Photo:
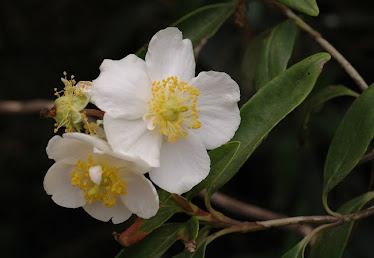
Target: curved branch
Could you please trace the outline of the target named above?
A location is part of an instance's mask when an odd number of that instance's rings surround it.
[[[346,222],[359,220],[365,218],[369,216],[374,215],[374,206],[356,213],[345,215],[340,217],[328,216],[304,216],[288,218],[271,220],[266,221],[250,222],[244,222],[240,224],[234,225],[228,228],[225,228],[215,233],[208,237],[208,243],[221,236],[232,233],[238,232],[243,233],[264,230],[277,227],[281,227],[291,225],[302,224],[306,223],[321,224],[329,224],[337,226]]]
[[[270,220],[286,218],[286,216],[282,214],[273,212],[260,207],[242,202],[219,192],[215,192],[212,196],[210,200],[215,205],[223,209],[225,209],[233,213],[250,219],[261,220]],[[313,229],[310,225],[290,225],[283,228],[297,233],[302,236],[308,235]],[[205,194],[204,190],[201,195]]]

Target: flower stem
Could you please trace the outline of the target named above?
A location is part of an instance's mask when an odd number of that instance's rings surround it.
[[[87,116],[103,117],[105,113],[105,112],[100,110],[94,109],[84,109],[83,111],[85,112]]]

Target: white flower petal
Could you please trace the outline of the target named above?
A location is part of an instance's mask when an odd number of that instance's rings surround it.
[[[235,81],[228,75],[222,72],[202,72],[197,77],[192,79],[189,84],[195,87],[201,92],[197,102],[197,109],[200,111],[199,118],[202,127],[194,131],[200,138],[207,149],[214,149],[229,141],[234,135],[240,123],[240,113],[237,103],[240,99],[240,94],[239,87]]]
[[[113,118],[106,113],[104,116],[104,129],[105,129],[108,141],[114,151],[117,151],[129,156],[141,158],[150,166],[155,167],[159,167],[159,161],[160,149],[162,141],[162,137],[147,129],[147,122],[141,119],[135,120],[117,119]]]
[[[67,163],[71,164],[75,164],[80,157],[86,157],[92,153],[93,149],[92,145],[75,139],[67,139],[57,135],[50,139],[48,143],[46,150],[48,157],[57,161],[62,160]]]
[[[113,207],[109,208],[106,206],[101,203],[103,202],[96,201],[90,204],[87,203],[84,207],[83,205],[83,207],[86,212],[96,219],[106,222],[112,219],[113,224],[117,224],[123,222],[129,218],[132,214],[130,210],[117,198],[116,203]]]
[[[142,117],[144,113],[148,110],[148,106],[147,102],[151,93],[151,82],[146,71],[146,66],[143,60],[134,55],[129,55],[120,60],[104,60],[100,67],[101,72],[99,76],[92,84],[92,99],[99,108],[114,117],[120,117],[130,119],[136,119]]]
[[[171,27],[158,31],[154,36],[153,36],[149,44],[147,53],[145,58],[149,76],[153,80],[159,81],[170,76],[177,76],[180,81],[187,81],[194,77],[195,73],[195,63],[193,50],[191,41],[188,39],[183,39],[182,34],[178,28]]]
[[[76,208],[85,205],[86,201],[84,197],[84,192],[80,190],[79,186],[72,186],[71,181],[71,173],[74,169],[74,165],[72,165],[62,162],[56,162],[48,171],[44,179],[44,188],[48,195],[52,195],[52,198],[55,203],[61,206],[69,208]]]
[[[164,143],[161,149],[160,161],[161,167],[157,168],[153,168],[149,174],[152,181],[160,187],[165,190],[172,193],[181,194],[187,192],[194,186],[203,180],[208,174],[210,170],[210,159],[204,146],[199,138],[194,133],[190,132],[186,139],[181,139],[173,143],[170,142]]]
[[[139,174],[144,174],[150,171],[150,167],[144,160],[117,152],[113,151],[109,151],[103,152],[96,149],[94,149],[94,154],[93,156],[95,161],[99,163],[108,164],[113,167],[124,168],[128,168],[132,169],[130,170]]]
[[[97,137],[88,135],[83,133],[80,133],[75,132],[71,133],[67,133],[63,134],[63,138],[66,139],[75,139],[81,142],[84,142],[91,145],[91,146],[96,148],[102,151],[108,151],[111,149],[108,143],[105,141]]]
[[[127,207],[131,211],[139,217],[147,219],[153,216],[157,213],[159,206],[159,201],[157,192],[155,188],[150,181],[143,176],[138,174],[126,172],[123,177],[124,181],[128,182],[127,189],[127,195],[120,197],[123,202]]]

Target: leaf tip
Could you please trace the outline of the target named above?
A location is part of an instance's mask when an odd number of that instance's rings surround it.
[[[319,15],[319,9],[317,5],[312,9],[310,10],[308,14],[311,16],[314,16],[315,17]]]
[[[327,53],[323,52],[324,53],[320,53],[320,60],[321,58],[320,64],[320,68],[323,69],[325,64],[331,59],[331,55]]]

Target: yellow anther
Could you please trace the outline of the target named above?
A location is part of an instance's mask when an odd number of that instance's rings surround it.
[[[178,77],[172,76],[160,81],[152,81],[152,99],[148,102],[149,108],[149,112],[144,115],[144,119],[152,119],[153,127],[157,134],[164,134],[169,142],[175,142],[179,139],[187,137],[188,132],[182,128],[197,129],[201,127],[201,123],[198,119],[199,110],[196,109],[196,104],[200,92],[195,88],[184,81],[178,81]]]
[[[72,176],[71,183],[74,186],[79,186],[81,190],[83,190],[85,194],[85,198],[90,204],[94,201],[100,201],[109,208],[114,206],[119,195],[127,196],[127,187],[128,183],[122,180],[119,175],[119,168],[115,167],[110,167],[105,164],[100,164],[95,162],[91,154],[86,161],[79,160],[75,165],[75,168],[71,175]],[[89,169],[94,166],[99,166],[97,165],[101,166],[102,172],[102,178],[100,184],[96,184],[90,179]]]

